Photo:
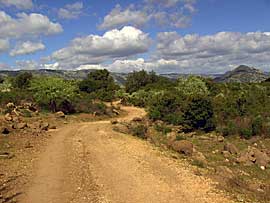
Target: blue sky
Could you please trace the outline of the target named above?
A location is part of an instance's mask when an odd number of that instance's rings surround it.
[[[219,73],[224,72],[242,64],[253,66],[267,71],[269,67],[270,55],[270,1],[266,0],[143,0],[139,1],[127,0],[98,0],[59,0],[55,1],[37,0],[0,0],[0,69],[35,69],[39,68],[62,69],[71,69],[105,68],[117,72],[127,72],[140,69],[153,70],[159,72],[204,73]]]

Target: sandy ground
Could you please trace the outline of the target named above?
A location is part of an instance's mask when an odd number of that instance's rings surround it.
[[[100,202],[127,203],[220,203],[232,202],[225,195],[218,191],[214,190],[213,182],[208,179],[194,175],[187,164],[169,157],[150,144],[140,139],[113,131],[111,123],[107,120],[105,121],[71,124],[59,129],[52,135],[46,148],[39,157],[33,173],[33,177],[25,190],[26,192],[20,196],[19,202],[28,203],[77,203]],[[129,113],[121,120],[130,120],[135,117],[143,116],[146,113],[141,109],[130,107],[122,107]]]

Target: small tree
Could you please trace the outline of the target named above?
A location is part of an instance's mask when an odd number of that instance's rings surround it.
[[[215,129],[214,118],[214,114],[212,104],[210,100],[206,98],[198,97],[194,97],[196,98],[192,98],[185,111],[184,110],[183,121],[187,132],[188,131],[197,130],[210,131]]]
[[[98,98],[104,101],[109,101],[113,100],[114,96],[114,91],[118,89],[119,87],[115,84],[114,80],[110,75],[110,74],[107,70],[103,69],[105,70],[98,70],[90,73],[87,78],[79,83],[79,89],[84,92],[95,94],[97,98]]]
[[[153,72],[148,73],[144,70],[140,70],[142,71],[130,73],[128,76],[125,84],[126,90],[128,93],[132,93],[135,92],[141,88],[146,86],[147,85],[155,82],[158,80],[158,76]]]
[[[56,112],[57,110],[57,106],[63,102],[66,101],[71,101],[76,95],[77,86],[69,81],[65,81],[64,79],[51,77],[41,77],[33,80],[31,83],[30,89],[33,93],[35,99],[39,104],[43,105],[48,106],[51,111]]]
[[[191,76],[186,79],[184,78],[179,78],[178,81],[177,89],[181,92],[182,92],[183,95],[188,96],[205,96],[209,95],[210,92],[209,91],[206,83],[202,78],[195,76]]]
[[[26,72],[22,72],[24,73],[21,73],[14,78],[13,83],[13,87],[16,88],[24,89],[28,87],[29,87],[30,83],[30,81],[31,81],[33,77],[32,73]]]

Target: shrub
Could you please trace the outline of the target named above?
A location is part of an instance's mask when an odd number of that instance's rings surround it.
[[[86,92],[91,94],[95,97],[103,101],[112,101],[115,97],[115,91],[119,89],[119,86],[115,84],[114,80],[113,79],[108,71],[104,69],[105,70],[97,70],[93,72],[90,73],[87,78],[79,83],[79,88],[82,92]]]
[[[178,81],[177,89],[183,94],[181,95],[190,96],[205,96],[209,95],[210,92],[209,91],[205,81],[201,78],[196,76],[191,76],[186,79],[184,78],[179,78]]]
[[[168,127],[164,124],[156,124],[154,127],[156,131],[160,132],[164,135],[165,135],[171,132],[172,131],[171,128]]]
[[[41,77],[35,79],[31,82],[30,89],[32,92],[36,102],[41,106],[46,108],[52,111],[52,112],[56,112],[57,111],[60,104],[65,101],[67,104],[67,102],[71,102],[74,97],[76,97],[77,93],[76,94],[77,88],[75,84],[74,84],[70,81],[65,81],[64,79],[52,77]]]
[[[186,130],[186,131],[197,130],[202,130],[207,132],[215,129],[214,116],[213,118],[214,114],[212,104],[210,100],[206,98],[202,98],[198,97],[199,98],[193,98],[186,108],[183,116],[183,120]]]
[[[240,135],[246,139],[250,139],[252,137],[253,133],[251,128],[244,128],[240,129]]]
[[[30,81],[31,81],[33,77],[32,73],[28,72],[24,72],[22,73],[21,73],[14,78],[13,81],[13,87],[15,88],[24,89],[28,87],[29,87],[30,83]]]
[[[136,124],[138,125],[131,126],[131,129],[132,135],[140,138],[144,139],[148,138],[146,136],[147,131],[147,127],[145,125],[141,124]]]
[[[148,74],[145,70],[140,70],[142,71],[134,72],[129,74],[126,80],[125,86],[126,90],[126,92],[131,93],[135,92],[149,84],[155,83],[158,79],[158,76],[153,72],[152,72]]]
[[[221,128],[221,132],[223,136],[227,136],[234,135],[238,133],[238,131],[237,127],[233,121],[229,121],[226,127]]]
[[[263,120],[261,116],[258,116],[256,117],[252,120],[251,129],[252,127],[252,135],[261,135],[263,131]]]
[[[184,101],[181,100],[181,97],[177,91],[165,91],[154,95],[149,102],[148,114],[151,120],[160,120],[168,122],[172,124],[181,124],[182,122],[182,109],[185,104],[184,105]]]

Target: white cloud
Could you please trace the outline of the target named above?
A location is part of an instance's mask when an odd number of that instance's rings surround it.
[[[32,0],[0,0],[0,4],[1,6],[10,7],[14,6],[15,7],[19,9],[29,9],[33,8],[33,4]]]
[[[55,62],[57,63],[47,64],[42,64],[41,67],[43,69],[55,70],[60,69],[60,67],[59,63]]]
[[[157,51],[153,57],[157,59],[163,58],[165,60],[176,60],[180,71],[182,66],[186,72],[206,73],[219,73],[228,70],[232,67],[235,67],[241,64],[246,64],[261,68],[266,70],[270,60],[270,36],[268,33],[258,32],[243,33],[229,32],[222,32],[212,35],[200,36],[195,34],[191,35],[180,36],[175,32],[158,33]]]
[[[40,68],[40,64],[37,62],[33,60],[23,60],[19,61],[16,61],[16,69],[25,70],[33,70],[38,69]]]
[[[79,18],[82,13],[83,5],[83,3],[81,2],[76,2],[73,4],[68,4],[63,7],[65,8],[60,8],[58,12],[58,17],[62,19],[75,19]]]
[[[0,11],[0,38],[19,38],[25,36],[29,36],[48,35],[57,34],[63,31],[63,30],[60,24],[51,22],[48,17],[41,14],[33,13],[30,14],[22,13],[17,14],[17,18],[13,18],[4,12],[4,11]]]
[[[27,41],[25,42],[21,42],[17,44],[13,50],[11,50],[10,55],[13,56],[22,55],[31,54],[41,50],[43,50],[45,49],[45,45],[40,42],[35,42]]]
[[[119,28],[125,25],[131,25],[137,27],[152,23],[155,23],[159,25],[179,28],[183,28],[189,26],[191,22],[192,15],[196,10],[195,6],[196,0],[144,0],[143,4],[131,5],[124,9],[118,4],[104,17],[103,22],[99,26],[99,28],[104,29]]]
[[[101,29],[107,29],[114,28],[125,25],[130,25],[141,26],[147,23],[150,18],[144,11],[135,10],[131,7],[124,10],[123,10],[119,4],[109,13],[109,14],[105,16],[103,22],[99,27]]]
[[[51,58],[57,62],[59,62],[62,67],[71,68],[77,67],[81,65],[90,64],[95,64],[102,63],[109,60],[114,59],[131,56],[138,54],[147,52],[149,48],[151,41],[148,34],[144,33],[140,30],[130,26],[126,26],[120,30],[115,29],[107,32],[102,36],[96,35],[91,35],[84,37],[75,38],[68,47],[59,50],[53,53]]]
[[[0,39],[0,53],[3,52],[7,51],[9,48],[9,41],[6,39]]]

